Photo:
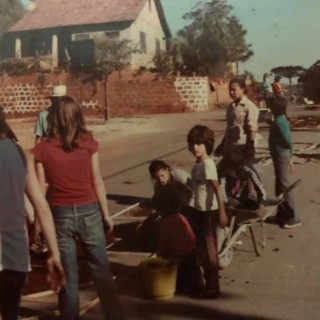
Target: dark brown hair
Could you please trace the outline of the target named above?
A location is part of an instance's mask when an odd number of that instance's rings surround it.
[[[287,102],[285,98],[283,97],[276,97],[271,100],[270,106],[272,113],[276,116],[282,115],[286,115]]]
[[[244,79],[242,78],[235,78],[231,80],[230,79],[229,86],[229,90],[232,84],[238,84],[241,89],[245,91],[246,91],[246,84]]]
[[[214,135],[213,131],[206,126],[201,125],[197,125],[192,128],[188,134],[187,139],[187,143],[188,141],[189,148],[194,145],[197,144],[204,144],[206,149],[207,154],[210,155],[213,153],[214,143],[215,142]]]
[[[161,160],[155,160],[151,162],[149,166],[149,172],[152,178],[154,179],[156,174],[159,170],[171,170],[170,166],[168,164]]]
[[[50,138],[59,138],[61,142],[63,150],[69,152],[78,146],[77,139],[83,134],[90,134],[90,132],[86,129],[83,116],[81,109],[79,105],[71,96],[65,96],[60,98],[58,103],[50,108],[48,118],[49,129],[48,136]]]

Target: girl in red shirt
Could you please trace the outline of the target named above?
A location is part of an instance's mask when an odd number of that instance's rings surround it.
[[[78,267],[77,260],[76,239],[79,239],[86,260],[92,275],[106,319],[125,319],[118,297],[107,257],[103,222],[110,231],[113,227],[113,223],[108,211],[105,188],[99,169],[98,150],[98,143],[86,128],[80,106],[74,99],[68,96],[63,96],[55,108],[51,108],[48,117],[49,130],[47,139],[40,142],[33,150],[38,176],[43,187],[46,180],[49,186],[47,195],[52,209],[62,263],[66,274],[66,284],[59,294],[59,309],[62,319],[67,320],[79,319]]]

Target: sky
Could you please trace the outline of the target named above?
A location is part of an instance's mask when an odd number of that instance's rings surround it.
[[[253,73],[257,79],[261,80],[263,73],[268,72],[274,67],[292,65],[300,65],[307,68],[320,59],[320,43],[319,39],[320,31],[319,13],[320,9],[320,0],[226,0],[233,8],[232,13],[236,16],[247,31],[247,43],[252,43],[252,48],[255,54],[251,59],[240,65],[240,72],[247,70]],[[162,2],[169,26],[173,34],[184,26],[187,22],[182,19],[183,14],[190,11],[196,4],[199,0],[162,0]]]
[[[268,72],[274,67],[292,65],[300,65],[307,68],[320,59],[320,42],[318,38],[320,34],[320,24],[319,20],[320,0],[226,0],[233,8],[232,13],[236,16],[247,31],[247,43],[252,43],[252,48],[255,54],[246,62],[240,64],[240,73],[246,70],[252,72],[258,80],[262,78],[263,73]],[[173,34],[190,22],[183,20],[182,16],[191,10],[199,0],[162,0],[162,2],[169,26]],[[25,4],[28,0],[22,0]]]

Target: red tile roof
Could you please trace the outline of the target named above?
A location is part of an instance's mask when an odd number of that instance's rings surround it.
[[[34,11],[28,13],[9,30],[9,32],[14,32],[32,30],[51,28],[76,25],[83,25],[104,23],[122,21],[135,21],[146,3],[146,0],[36,0],[36,7]]]

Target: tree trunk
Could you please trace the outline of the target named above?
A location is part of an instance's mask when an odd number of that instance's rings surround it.
[[[109,118],[108,101],[108,76],[106,76],[105,79],[105,87],[104,85],[105,93],[104,91],[105,95],[105,99],[104,114],[104,118],[106,122]]]

